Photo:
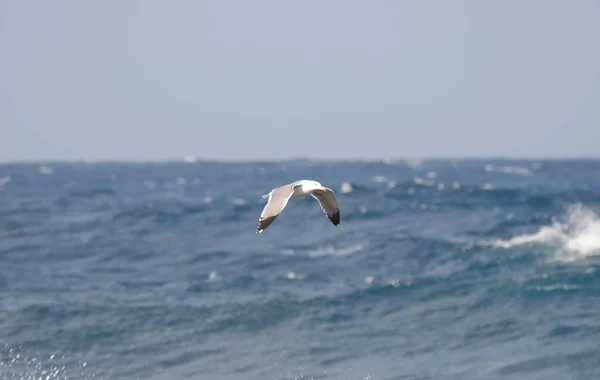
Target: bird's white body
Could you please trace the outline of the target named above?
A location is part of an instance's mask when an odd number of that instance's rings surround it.
[[[319,190],[326,190],[326,188],[322,186],[319,182],[310,180],[301,180],[295,182],[291,184],[293,191],[291,197],[294,198],[303,197],[309,195],[314,191]],[[263,199],[268,199],[272,193],[272,190],[270,193],[262,196]]]

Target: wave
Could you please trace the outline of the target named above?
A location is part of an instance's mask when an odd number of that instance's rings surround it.
[[[559,261],[573,261],[591,256],[600,255],[600,215],[593,210],[580,204],[576,204],[569,207],[566,214],[566,220],[562,223],[556,220],[549,226],[543,226],[536,233],[519,235],[507,240],[498,240],[491,242],[491,245],[502,248],[511,248],[531,244],[537,244],[550,245],[556,247],[555,259]]]

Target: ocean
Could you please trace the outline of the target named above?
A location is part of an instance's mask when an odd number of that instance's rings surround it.
[[[34,163],[0,165],[0,379],[55,379],[273,379],[441,379],[600,379],[600,160],[440,160],[300,161],[229,163],[207,161],[139,163]],[[341,208],[341,226],[334,227],[312,197],[292,199],[273,225],[256,235],[257,220],[267,200],[260,198],[274,187],[300,179],[315,179],[336,192]]]

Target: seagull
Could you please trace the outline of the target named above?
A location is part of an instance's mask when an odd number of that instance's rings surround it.
[[[283,210],[287,204],[289,199],[310,195],[318,201],[325,214],[336,227],[339,227],[340,221],[340,214],[339,205],[334,192],[330,189],[323,186],[318,181],[308,180],[301,180],[272,189],[268,194],[262,196],[263,199],[269,199],[260,216],[258,226],[256,233],[260,233],[270,225]]]

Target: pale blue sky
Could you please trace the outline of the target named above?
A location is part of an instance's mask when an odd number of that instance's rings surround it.
[[[291,157],[334,158],[507,156],[529,157],[600,156],[600,2],[595,0],[393,1],[243,1],[207,0],[152,1],[0,0],[0,161],[55,159],[60,160],[141,160],[180,159],[188,154],[211,159],[277,159]]]

